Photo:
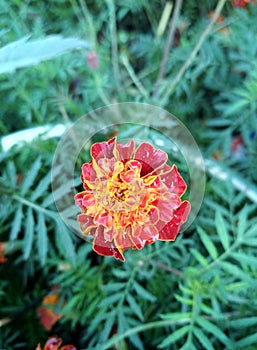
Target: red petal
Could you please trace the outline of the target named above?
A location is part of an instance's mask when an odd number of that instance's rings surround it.
[[[185,222],[190,211],[190,204],[187,200],[181,203],[181,204],[178,208],[174,210],[172,221],[171,219],[166,225],[165,223],[160,221],[156,226],[159,231],[159,239],[165,241],[174,241],[176,238],[179,232],[181,225]]]
[[[108,228],[112,227],[113,221],[111,214],[108,212],[103,212],[103,213],[95,215],[94,220],[97,224],[103,225],[103,226]]]
[[[142,249],[146,244],[150,244],[154,242],[159,239],[159,234],[157,228],[154,226],[136,226],[132,228],[132,234],[131,239],[135,245],[136,246],[131,248],[133,248]]]
[[[57,337],[58,336],[51,336],[47,341],[45,345],[43,350],[58,350],[62,342],[62,339]]]
[[[97,164],[102,171],[103,171],[105,176],[107,175],[108,176],[112,175],[114,171],[115,161],[116,161],[115,158],[108,159],[106,158],[100,158],[97,160]]]
[[[143,176],[155,170],[166,163],[168,157],[166,153],[160,150],[154,148],[151,144],[147,143],[141,143],[137,149],[136,148],[134,159],[140,161],[142,165],[141,176]]]
[[[93,167],[92,161],[88,162],[90,163],[86,163],[82,165],[82,181],[84,185],[85,181],[94,182],[96,178],[96,173]]]
[[[87,207],[86,208],[93,206],[95,203],[95,199],[93,194],[91,193],[85,193],[85,194],[82,199],[82,203],[83,207]]]
[[[77,348],[73,345],[66,345],[60,348],[62,349],[59,350],[77,350]]]
[[[56,313],[54,313],[52,309],[48,308],[49,307],[41,306],[43,307],[39,307],[37,312],[40,320],[40,322],[44,328],[48,331],[50,331],[55,323],[61,318],[60,314]]]
[[[162,183],[163,183],[168,187],[170,191],[178,195],[178,196],[182,196],[186,190],[187,186],[185,182],[179,173],[177,168],[174,164],[172,167],[165,165],[161,170],[157,171]]]
[[[123,145],[118,143],[116,145],[118,152],[119,160],[120,160],[125,163],[132,158],[132,156],[134,149],[135,143],[134,145],[134,140],[132,140],[127,143],[128,144]]]
[[[115,238],[115,242],[116,246],[122,249],[123,250],[125,250],[132,247],[134,245],[130,238],[131,234],[131,228],[129,227],[123,229],[119,229],[117,236]]]
[[[105,158],[113,158],[114,156],[113,152],[116,141],[116,138],[112,138],[106,142],[96,143],[92,145],[91,150],[91,155],[94,159]]]
[[[157,205],[157,207],[159,211],[160,219],[167,222],[171,220],[173,216],[173,212],[175,208],[178,208],[181,203],[180,197],[179,197],[175,194],[167,193],[162,196]]]
[[[111,256],[124,262],[125,260],[121,250],[118,250],[114,245],[114,243],[106,241],[105,242],[104,235],[104,230],[103,226],[99,226],[96,232],[93,246],[93,250],[100,255],[105,256]]]
[[[94,233],[89,231],[92,230],[96,228],[96,224],[94,222],[92,218],[83,213],[81,214],[79,214],[77,218],[79,224],[82,232],[83,232],[84,235],[87,235],[91,233],[91,235]]]
[[[85,211],[86,209],[87,208],[83,206],[83,200],[84,194],[87,192],[80,192],[78,193],[74,196],[74,198],[75,204],[81,208],[81,210]]]

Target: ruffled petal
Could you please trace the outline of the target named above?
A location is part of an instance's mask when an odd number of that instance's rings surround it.
[[[81,230],[84,235],[89,235],[90,233],[92,236],[96,228],[96,224],[94,223],[93,218],[89,216],[84,213],[80,214],[79,214],[77,218]]]
[[[108,228],[112,227],[113,221],[112,215],[109,212],[105,211],[106,212],[98,213],[96,214],[94,218],[94,222],[99,225],[103,225],[104,227]]]
[[[190,204],[187,200],[181,203],[181,204],[178,208],[174,210],[173,217],[168,223],[162,222],[161,220],[156,224],[157,228],[159,231],[159,239],[163,241],[174,241],[176,238],[179,232],[181,226],[186,220],[190,211]]]
[[[77,193],[74,197],[75,203],[75,204],[79,206],[82,211],[85,211],[86,209],[86,208],[83,204],[83,198],[86,193],[85,191]]]
[[[115,243],[111,242],[105,241],[104,236],[104,230],[103,226],[98,226],[97,230],[96,231],[93,246],[93,250],[100,255],[105,256],[112,256],[116,259],[121,260],[123,263],[125,260],[122,251],[122,249],[117,249],[114,244]]]
[[[173,216],[173,213],[174,209],[178,208],[181,203],[180,196],[179,198],[176,194],[170,193],[166,193],[159,199],[157,207],[159,211],[160,220],[167,222],[171,220]]]
[[[147,143],[143,143],[138,146],[138,147],[135,152],[134,159],[140,161],[142,165],[141,176],[144,176],[157,169],[165,164],[168,158],[167,154],[159,149],[155,149],[151,144]]]
[[[91,156],[96,160],[100,159],[101,158],[107,158],[109,159],[114,157],[114,155],[113,151],[115,146],[116,140],[116,138],[112,138],[106,142],[96,143],[92,145],[91,150]]]
[[[116,144],[117,154],[117,159],[118,159],[124,163],[125,163],[132,158],[133,153],[135,145],[134,142],[134,140],[132,140],[130,141],[124,145],[118,143]]]
[[[44,350],[58,350],[60,346],[62,343],[62,339],[57,337],[58,336],[51,336],[47,341],[43,349]]]
[[[95,181],[96,177],[96,173],[93,167],[92,161],[88,162],[90,163],[86,163],[82,165],[82,181],[84,186],[88,186],[88,183],[91,183]]]
[[[158,174],[161,181],[164,184],[168,187],[169,191],[178,195],[178,196],[182,196],[186,190],[187,186],[181,175],[180,175],[176,166],[175,164],[171,167],[166,164],[165,164],[163,168],[159,170],[157,170],[157,174]]]
[[[157,240],[158,240],[159,236],[158,229],[154,226],[141,226],[137,225],[139,226],[132,227],[132,234],[131,239],[135,245],[131,248],[141,249],[147,244],[151,244]]]
[[[126,229],[119,229],[116,237],[115,238],[115,245],[123,250],[125,250],[132,247],[133,246],[133,242],[131,240],[131,228],[129,227],[124,228]]]
[[[71,345],[64,345],[66,346],[62,346],[60,350],[77,350],[77,348],[75,346]]]

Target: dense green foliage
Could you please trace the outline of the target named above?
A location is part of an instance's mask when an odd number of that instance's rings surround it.
[[[0,349],[34,349],[39,342],[43,344],[49,335],[56,334],[79,349],[242,349],[251,350],[257,346],[257,295],[257,161],[257,7],[250,3],[244,8],[233,7],[233,1],[227,1],[222,9],[223,19],[214,24],[196,56],[173,87],[176,77],[199,41],[210,20],[207,15],[216,8],[217,1],[184,1],[176,25],[175,40],[169,50],[164,72],[160,84],[156,85],[169,30],[168,24],[163,34],[158,30],[166,1],[62,0],[38,1],[2,0],[0,11],[0,47],[27,37],[24,43],[38,40],[38,55],[42,55],[42,49],[49,50],[51,61],[39,56],[38,65],[24,64],[12,72],[7,71],[0,75],[0,137],[31,127],[71,123],[92,110],[110,103],[131,101],[150,103],[164,108],[178,117],[188,128],[195,138],[206,162],[207,179],[205,197],[199,214],[191,226],[172,243],[157,242],[139,251],[126,251],[126,263],[99,256],[92,252],[91,245],[73,234],[62,221],[55,207],[51,189],[51,164],[59,139],[39,137],[31,142],[0,150],[0,242],[4,242],[4,253],[8,260],[0,265]],[[51,307],[62,316],[48,333],[40,323],[37,312],[43,298],[55,285],[59,286],[59,302]],[[39,38],[60,34],[59,39],[76,37],[90,44],[90,48],[72,51],[77,46],[72,44],[64,55],[59,56]],[[93,68],[85,57],[89,50],[96,52],[99,65]],[[154,132],[141,136],[154,144]],[[106,138],[105,133],[99,133],[92,142]],[[5,60],[0,48],[0,63]],[[130,135],[135,136],[137,129],[131,129]],[[182,171],[186,177],[186,170],[181,162]]]

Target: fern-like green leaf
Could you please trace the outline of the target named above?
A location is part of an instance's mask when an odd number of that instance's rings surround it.
[[[171,334],[161,342],[158,346],[158,348],[166,348],[170,345],[173,344],[183,337],[185,335],[186,335],[190,327],[190,325],[187,325],[183,327],[178,329]]]
[[[225,221],[220,212],[218,210],[216,213],[215,220],[217,231],[219,235],[220,240],[224,249],[224,250],[228,250],[230,245],[230,242],[228,230],[226,226]]]

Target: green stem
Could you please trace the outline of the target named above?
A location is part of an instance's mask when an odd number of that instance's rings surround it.
[[[120,80],[120,75],[118,59],[118,50],[117,29],[116,24],[115,5],[113,1],[114,0],[106,0],[107,5],[108,5],[110,21],[110,33],[111,37],[112,53],[112,57],[113,67],[114,77],[116,84],[117,89],[120,91],[121,87]]]
[[[179,16],[179,15],[183,0],[176,0],[175,5],[175,7],[172,18],[169,25],[169,31],[167,40],[165,48],[163,54],[163,56],[159,72],[155,86],[154,92],[153,95],[156,96],[158,92],[160,85],[161,82],[164,76],[165,72],[166,65],[168,58],[171,46],[173,45],[174,38],[175,36],[175,32]]]
[[[46,215],[54,219],[55,219],[59,216],[58,215],[57,213],[44,208],[28,200],[17,195],[12,195],[13,199],[14,199],[25,205],[30,207],[35,210],[41,212]]]
[[[165,105],[168,100],[168,99],[173,92],[177,84],[181,79],[187,69],[192,63],[204,42],[206,38],[209,34],[212,28],[223,8],[227,0],[219,0],[213,16],[210,21],[208,25],[202,34],[199,40],[188,58],[175,77],[172,82],[168,87],[165,94],[164,95],[160,102],[161,106]]]
[[[128,73],[131,79],[139,91],[144,97],[148,99],[148,93],[147,91],[142,84],[136,74],[128,59],[124,54],[122,57],[122,62],[127,70]]]
[[[176,320],[171,319],[151,322],[148,323],[143,325],[137,326],[126,331],[124,333],[115,335],[104,344],[102,345],[98,345],[93,349],[98,350],[106,350],[113,346],[117,343],[126,338],[139,333],[144,332],[151,329],[162,328],[167,326],[182,325],[191,322],[191,317],[187,317],[187,318]],[[238,316],[240,314],[232,313],[227,313],[218,317],[214,316],[208,316],[204,317],[205,319],[212,320],[226,320],[226,319]],[[84,350],[86,349],[81,349]]]
[[[104,350],[108,349],[115,344],[126,338],[138,333],[146,331],[151,329],[160,328],[167,326],[183,324],[189,323],[191,319],[192,318],[184,318],[186,319],[174,320],[165,320],[150,322],[146,324],[135,327],[130,329],[126,331],[122,334],[118,334],[114,336],[110,339],[104,344],[98,347],[97,345],[97,350]]]

